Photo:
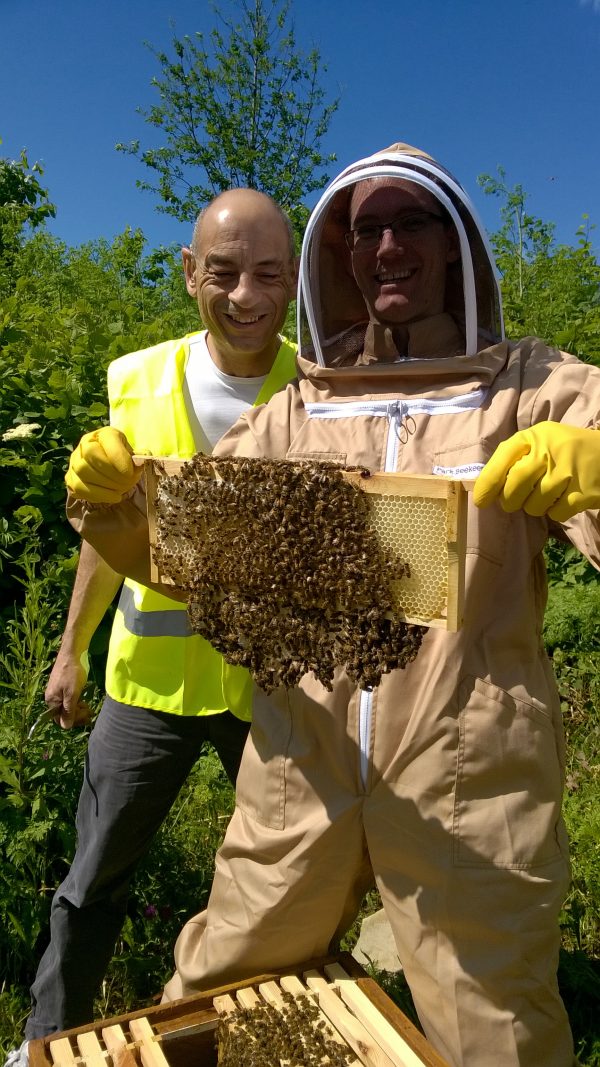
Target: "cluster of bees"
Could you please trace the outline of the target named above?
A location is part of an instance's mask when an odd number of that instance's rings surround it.
[[[294,687],[309,670],[330,691],[335,667],[344,667],[352,680],[365,690],[377,686],[383,674],[411,662],[418,652],[424,628],[407,624],[394,614],[389,584],[407,573],[406,564],[385,555],[369,522],[369,497],[344,479],[340,466],[328,463],[196,456],[182,467],[179,474],[160,478],[156,507],[156,543],[153,556],[162,574],[187,592],[191,629],[205,637],[229,662],[247,667],[266,693],[279,686]]]
[[[325,1021],[319,1018],[319,1009],[306,996],[295,998],[290,994],[284,993],[285,1006],[278,1010],[265,1002],[252,1009],[240,1009],[220,1017],[217,1032],[218,1056],[219,1067],[271,1067],[283,1061],[287,1067],[320,1067],[325,1064],[335,1067],[345,1067],[355,1059],[351,1049],[331,1036]]]

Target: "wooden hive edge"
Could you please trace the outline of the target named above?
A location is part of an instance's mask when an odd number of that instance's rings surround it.
[[[362,990],[377,1010],[391,1025],[422,1060],[424,1067],[449,1067],[448,1063],[434,1050],[425,1037],[409,1019],[372,978],[365,976],[356,980],[357,987]]]

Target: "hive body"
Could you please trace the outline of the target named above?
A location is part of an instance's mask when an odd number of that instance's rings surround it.
[[[448,1067],[418,1030],[348,954],[344,953],[246,980],[179,1001],[161,1005],[29,1042],[30,1067],[218,1067],[338,1067]],[[260,1016],[270,1017],[262,1034]]]

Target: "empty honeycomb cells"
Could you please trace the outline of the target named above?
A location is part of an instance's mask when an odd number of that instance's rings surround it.
[[[183,466],[177,475],[160,477],[156,503],[155,562],[163,575],[188,592],[188,611],[192,628],[206,638],[229,662],[247,667],[267,693],[278,686],[294,687],[309,670],[330,690],[335,666],[344,666],[351,678],[363,688],[376,687],[383,673],[405,665],[416,656],[424,630],[406,623],[401,609],[393,609],[392,587],[407,573],[406,555],[387,515],[388,504],[382,501],[390,544],[383,547],[371,523],[371,497],[348,482],[335,464],[196,456]]]
[[[409,573],[398,580],[390,580],[393,604],[409,618],[417,616],[421,619],[435,619],[443,615],[447,601],[447,576],[448,558],[446,549],[446,499],[382,494],[370,494],[372,528],[376,531],[382,550],[394,556],[400,556],[407,561]]]

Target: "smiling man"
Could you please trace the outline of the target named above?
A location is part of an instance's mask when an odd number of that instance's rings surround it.
[[[404,324],[443,313],[447,266],[460,258],[457,235],[449,217],[428,190],[411,187],[409,183],[383,179],[368,181],[357,187],[352,196],[350,208],[350,232],[345,236],[352,255],[353,273],[364,299],[372,321],[387,325]]]
[[[206,328],[205,339],[210,359],[222,374],[248,379],[265,375],[270,371],[281,343],[278,333],[284,322],[294,280],[292,235],[286,218],[270,198],[254,190],[237,189],[222,194],[198,217],[190,249],[181,250],[188,293],[197,300],[201,319]]]
[[[249,725],[249,676],[242,668],[229,668],[207,642],[190,631],[184,607],[141,584],[125,580],[114,620],[106,673],[107,696],[90,737],[86,771],[77,814],[78,846],[71,870],[54,896],[51,915],[51,939],[32,987],[32,1011],[26,1026],[26,1042],[8,1058],[14,1065],[27,1061],[27,1040],[92,1020],[94,1001],[123,922],[130,880],[206,741],[213,743],[231,780],[235,781]],[[134,451],[187,458],[199,451],[208,452],[244,411],[265,401],[296,375],[296,347],[280,335],[297,276],[290,220],[268,196],[247,188],[224,192],[202,211],[196,223],[191,246],[181,251],[187,290],[196,301],[205,330],[121,357],[109,366],[108,381],[112,424],[124,433]],[[46,691],[47,703],[64,729],[86,720],[90,711],[80,698],[86,680],[85,655],[92,636],[123,580],[87,545],[83,547],[65,633]],[[122,555],[115,564],[126,570]]]

